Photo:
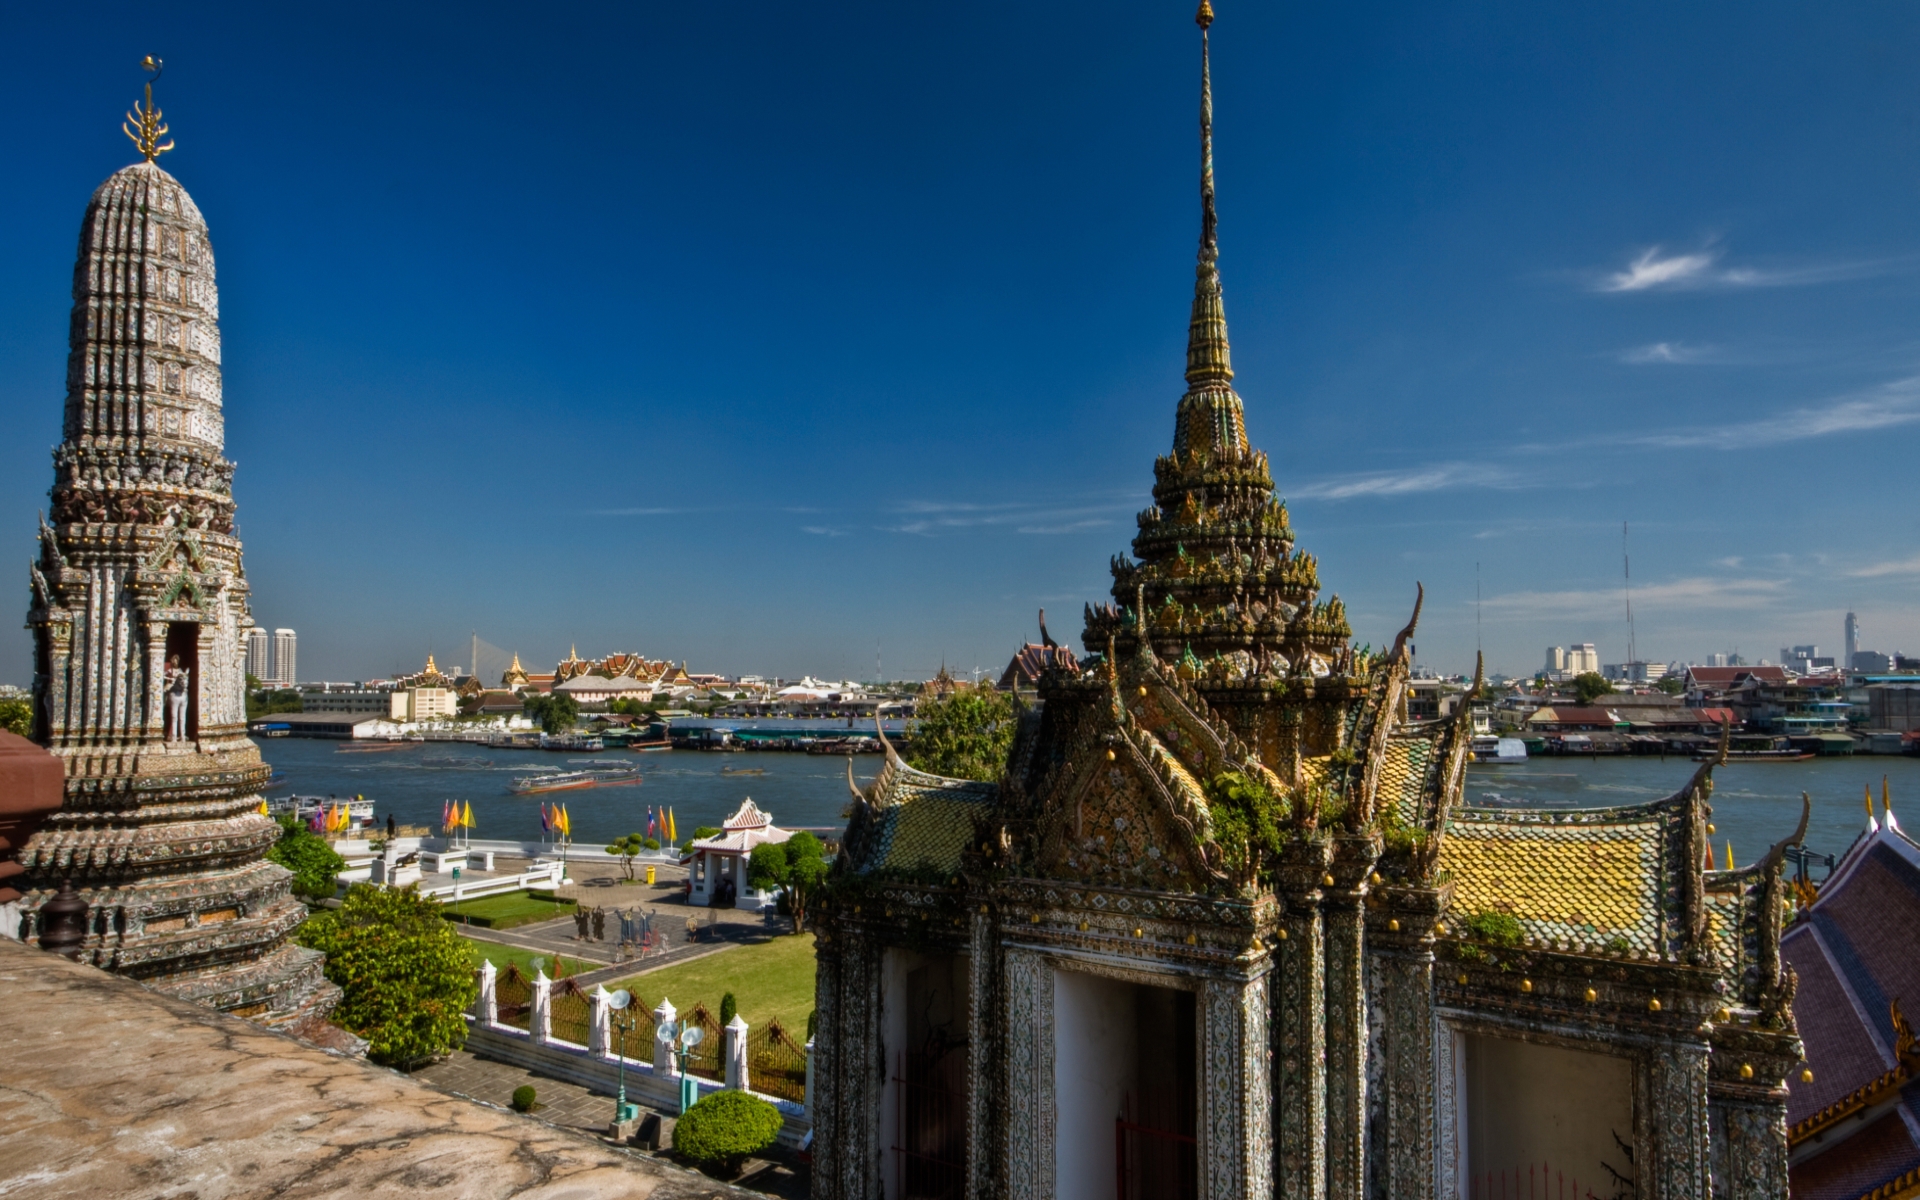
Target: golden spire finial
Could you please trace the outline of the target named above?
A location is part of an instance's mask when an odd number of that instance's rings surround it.
[[[175,146],[171,139],[161,141],[169,131],[168,126],[162,123],[162,114],[153,104],[153,83],[162,75],[163,61],[149,54],[143,59],[142,67],[150,76],[146,84],[144,109],[138,100],[123,124],[123,132],[132,140],[148,162],[154,162],[159,155],[172,150]]]
[[[1200,108],[1202,225],[1197,259],[1195,296],[1190,322],[1186,379],[1190,385],[1225,385],[1233,379],[1217,262],[1218,250],[1212,148],[1212,106],[1208,30],[1214,16],[1208,0],[1203,0],[1195,20],[1202,30],[1202,92]]]

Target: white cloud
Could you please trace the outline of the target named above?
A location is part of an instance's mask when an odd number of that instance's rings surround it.
[[[1781,598],[1786,581],[1746,578],[1694,577],[1635,587],[1632,598],[1637,611],[1649,612],[1664,607],[1696,609],[1709,605],[1716,609],[1757,609],[1769,607]],[[1536,591],[1509,593],[1485,599],[1485,609],[1515,618],[1606,617],[1623,612],[1623,594],[1617,586],[1594,590]]]
[[[1658,342],[1622,351],[1619,357],[1620,361],[1630,364],[1696,364],[1722,361],[1715,348],[1708,346],[1692,346],[1677,342]]]
[[[1858,578],[1875,578],[1896,575],[1920,575],[1920,554],[1906,559],[1879,563],[1847,573],[1851,576]]]
[[[1730,569],[1737,569],[1741,567],[1743,560],[1741,556],[1729,556],[1714,560],[1714,564],[1723,567]]]
[[[1456,462],[1392,471],[1330,477],[1286,490],[1288,498],[1330,500],[1394,496],[1470,487],[1507,488],[1523,486],[1506,470],[1488,465]]]
[[[1694,253],[1664,255],[1660,246],[1653,246],[1628,263],[1624,269],[1603,273],[1594,284],[1597,290],[1611,294],[1664,290],[1800,286],[1860,279],[1911,269],[1920,261],[1920,257],[1910,255],[1876,259],[1766,269],[1747,266],[1718,268],[1721,251],[1711,248]]]
[[[1754,421],[1629,438],[1626,443],[1673,448],[1746,449],[1830,435],[1891,428],[1920,421],[1920,375],[1893,381],[1865,394],[1835,398],[1818,405],[1796,409]]]
[[[813,535],[831,537],[837,537],[846,536],[847,530],[826,526],[801,526],[802,532]]]
[[[1661,258],[1660,247],[1656,246],[1645,251],[1624,270],[1610,274],[1601,283],[1600,290],[1610,292],[1631,292],[1685,284],[1698,278],[1712,267],[1716,256],[1707,253],[1675,255]]]
[[[1116,524],[1124,514],[1132,512],[1146,497],[1138,493],[1112,493],[1101,496],[1091,496],[1060,503],[1018,502],[984,503],[914,500],[890,505],[892,512],[909,519],[895,524],[876,526],[880,531],[923,536],[974,529],[1008,529],[1021,534],[1057,535]]]

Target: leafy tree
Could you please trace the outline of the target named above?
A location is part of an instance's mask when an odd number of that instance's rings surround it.
[[[524,710],[529,717],[538,722],[543,730],[550,735],[557,735],[571,731],[577,721],[579,711],[577,702],[570,695],[535,692],[529,695],[524,702]]]
[[[988,781],[999,779],[1007,761],[1015,727],[1012,696],[995,690],[969,688],[953,692],[942,698],[921,703],[916,710],[907,759],[911,765],[929,772],[955,778]]]
[[[23,737],[30,737],[33,723],[33,709],[30,701],[22,698],[0,699],[0,728]]]
[[[683,850],[691,847],[694,841],[717,836],[723,832],[719,827],[703,826],[697,827],[686,837],[682,841],[681,847]]]
[[[788,910],[794,918],[796,932],[802,929],[811,894],[825,881],[830,865],[824,856],[819,839],[811,832],[799,831],[784,843],[769,843],[756,846],[751,853],[748,866],[748,881],[753,887],[760,890],[785,889]]]
[[[463,1015],[477,993],[468,949],[435,901],[410,889],[384,889],[360,883],[350,890],[341,908],[317,913],[296,931],[297,941],[326,954],[325,976],[343,989],[343,999],[334,1012],[333,1021],[369,1040],[369,1055],[382,1063],[404,1065],[438,1055],[464,1044],[467,1029]]]
[[[326,898],[334,896],[337,890],[336,875],[345,868],[345,861],[325,839],[313,833],[295,818],[287,817],[280,821],[282,832],[279,841],[267,851],[265,858],[286,868],[293,873],[292,890],[298,895]]]
[[[1655,684],[1658,690],[1668,695],[1681,695],[1685,690],[1685,679],[1679,675],[1666,675]]]
[[[713,1174],[728,1178],[738,1173],[746,1159],[772,1145],[784,1121],[777,1109],[769,1102],[744,1091],[724,1090],[710,1093],[682,1114],[674,1130],[674,1150],[680,1155]]]
[[[1596,672],[1586,672],[1576,676],[1573,680],[1576,695],[1581,705],[1590,705],[1600,696],[1610,694],[1615,690],[1610,682],[1603,676]]]
[[[246,697],[246,712],[249,719],[280,713],[303,712],[303,701],[300,693],[294,689],[264,690],[250,691]]]
[[[652,847],[647,846],[650,840],[639,833],[633,833],[617,839],[606,847],[607,854],[621,857],[627,879],[631,881],[635,878],[634,858],[645,849],[658,847],[656,842]]]

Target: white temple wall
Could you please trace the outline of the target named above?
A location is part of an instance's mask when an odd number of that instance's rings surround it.
[[[1054,1155],[1057,1200],[1108,1200],[1116,1194],[1115,1121],[1126,1094],[1137,1090],[1135,1043],[1138,1017],[1135,985],[1085,973],[1056,970],[1054,981],[1054,1080],[1057,1111]]]
[[[1460,1115],[1462,1156],[1460,1197],[1467,1200],[1499,1192],[1503,1172],[1509,1189],[1527,1184],[1529,1168],[1544,1168],[1579,1184],[1581,1194],[1613,1195],[1616,1183],[1603,1162],[1631,1178],[1634,1169],[1615,1139],[1634,1145],[1633,1060],[1481,1033],[1462,1033],[1458,1044],[1463,1098]]]

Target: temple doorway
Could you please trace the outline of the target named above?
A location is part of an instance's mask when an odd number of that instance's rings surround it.
[[[198,654],[200,625],[196,622],[171,622],[167,627],[163,666],[161,717],[163,733],[169,731],[170,710],[166,697],[166,673],[168,666],[177,659],[180,668],[186,672],[185,721],[185,740],[198,738],[198,698],[202,690]]]
[[[968,1143],[970,957],[965,955],[920,953],[899,949],[886,951],[883,1006],[884,1044],[887,1060],[882,1112],[882,1145],[889,1148],[882,1170],[885,1200],[962,1200],[966,1190]]]
[[[1197,1004],[1194,992],[1130,983],[1072,971],[1056,971],[1054,994],[1056,1135],[1054,1180],[1058,1200],[1185,1200],[1198,1194]]]
[[[1519,1195],[1601,1197],[1635,1194],[1633,1087],[1630,1059],[1484,1034],[1461,1036],[1461,1093],[1459,1142],[1462,1152],[1461,1200],[1492,1200]]]

